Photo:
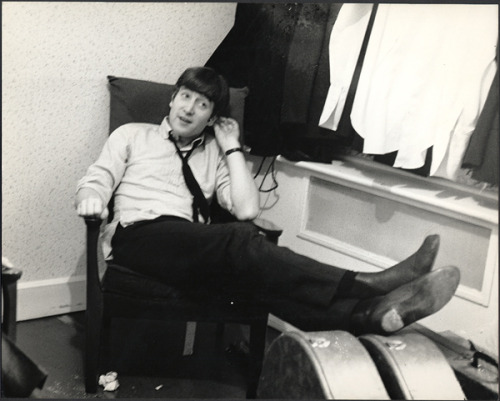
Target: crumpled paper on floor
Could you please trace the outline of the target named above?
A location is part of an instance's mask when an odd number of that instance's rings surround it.
[[[104,375],[100,375],[99,379],[98,384],[104,387],[104,391],[115,391],[119,386],[119,382],[117,378],[118,374],[116,372],[110,371]]]

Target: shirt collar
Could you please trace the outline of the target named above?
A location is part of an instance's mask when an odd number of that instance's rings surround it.
[[[169,135],[169,134],[172,130],[172,129],[168,121],[168,117],[165,117],[160,126],[159,131],[163,139],[168,139]],[[182,148],[182,149],[187,148],[192,148],[196,143],[196,147],[197,146],[204,144],[205,140],[205,133],[204,131],[201,135],[196,138],[191,142]]]

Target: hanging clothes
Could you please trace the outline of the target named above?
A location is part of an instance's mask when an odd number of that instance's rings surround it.
[[[249,86],[249,94],[246,99],[243,135],[245,144],[250,146],[252,154],[264,156],[276,155],[282,152],[285,147],[297,149],[303,145],[302,139],[318,137],[318,121],[327,91],[329,79],[328,56],[327,48],[330,32],[342,5],[342,3],[239,3],[237,7],[234,26],[206,63],[225,76],[232,87]]]
[[[225,76],[231,87],[249,87],[249,93],[245,103],[245,125],[243,133],[245,144],[251,147],[253,154],[265,156],[278,154],[282,142],[279,129],[281,116],[281,109],[285,71],[291,41],[302,4],[292,3],[262,3],[258,4],[240,3],[237,6],[234,26],[209,59],[206,64]]]
[[[323,110],[320,116],[319,122],[319,126],[331,130],[336,131],[338,127],[344,108],[348,93],[360,52],[364,36],[368,25],[369,19],[373,6],[372,4],[364,4],[348,3],[343,5],[340,11],[331,31],[328,51],[329,55],[330,84]]]
[[[351,114],[352,125],[364,140],[364,154],[385,154],[397,151],[394,167],[414,169],[424,166],[427,149],[433,147],[433,156],[430,174],[454,179],[496,70],[495,53],[498,34],[498,7],[494,5],[427,4],[423,5],[407,4],[381,4],[372,31]]]
[[[308,121],[310,109],[310,103],[320,67],[320,60],[325,50],[324,41],[329,37],[329,31],[333,25],[334,12],[330,17],[330,3],[304,3],[300,11],[295,29],[291,40],[284,77],[284,93],[280,120],[284,123],[299,123],[304,124]]]
[[[337,147],[338,138],[330,131],[320,128],[318,124],[320,113],[327,93],[329,80],[328,47],[330,33],[343,4],[335,3],[304,3],[300,11],[295,29],[291,41],[285,71],[283,101],[281,111],[281,121],[280,128],[282,133],[283,143],[281,154],[285,157],[292,160],[304,160],[330,163],[334,152]]]
[[[472,169],[472,178],[482,182],[486,182],[498,186],[499,182],[499,154],[500,150],[499,143],[499,122],[500,118],[499,91],[499,75],[497,71],[486,101],[472,136],[464,157],[462,167]]]

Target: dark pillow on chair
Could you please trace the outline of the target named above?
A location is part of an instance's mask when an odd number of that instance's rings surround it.
[[[110,91],[110,133],[123,124],[134,122],[145,122],[149,123],[160,124],[169,111],[169,105],[175,86],[168,84],[120,77],[108,76],[109,87]],[[240,126],[240,132],[243,133],[243,122],[245,99],[248,94],[248,88],[230,88],[230,97],[229,116],[237,120]]]

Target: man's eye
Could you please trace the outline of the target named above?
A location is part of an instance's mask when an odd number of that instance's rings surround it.
[[[206,109],[208,106],[209,105],[205,102],[200,102],[199,105],[202,109]]]
[[[189,93],[183,92],[181,95],[183,98],[188,99],[190,97]]]

